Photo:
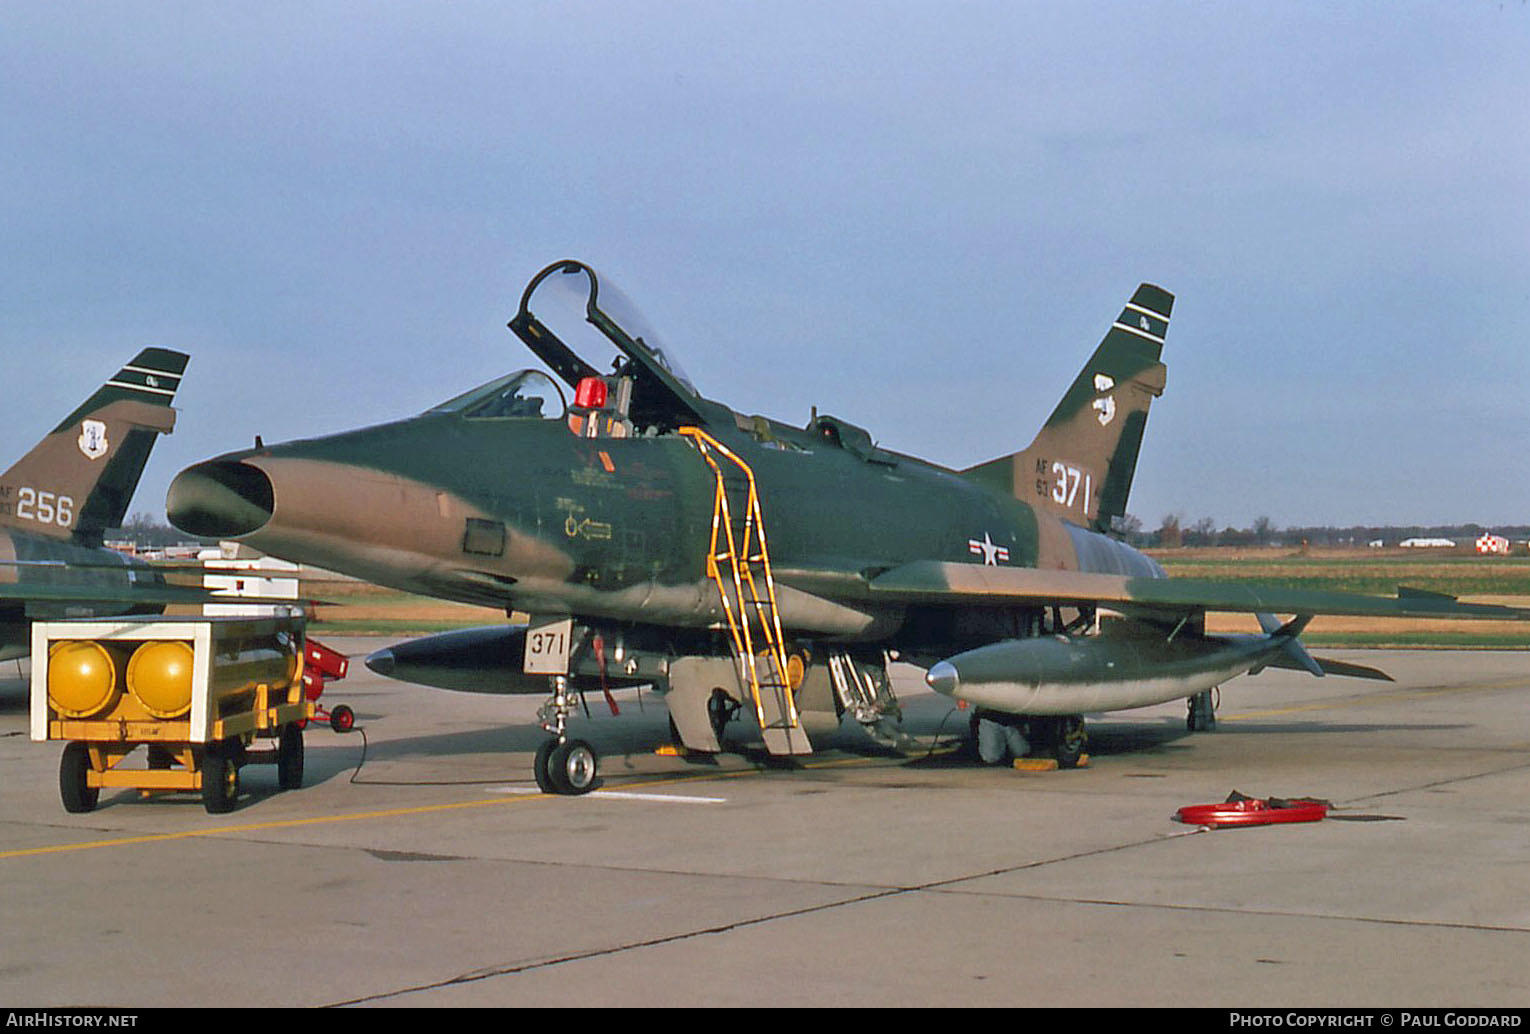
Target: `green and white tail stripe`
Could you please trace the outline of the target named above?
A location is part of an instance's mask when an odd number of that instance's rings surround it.
[[[153,353],[168,357],[173,354],[155,348],[141,353],[140,360],[126,365],[106,384],[111,387],[123,388],[167,399],[174,396],[179,386],[185,363],[174,364],[162,361],[156,362]]]
[[[1113,327],[1145,338],[1161,346],[1164,342],[1169,320],[1167,315],[1141,304],[1134,301],[1127,304]]]

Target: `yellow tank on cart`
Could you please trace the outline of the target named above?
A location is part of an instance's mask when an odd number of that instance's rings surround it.
[[[94,808],[102,788],[133,787],[146,791],[200,791],[208,812],[228,812],[237,800],[239,768],[254,761],[274,761],[283,790],[301,786],[303,761],[302,728],[314,710],[302,687],[305,632],[301,611],[273,617],[129,618],[38,622],[32,628],[31,739],[66,741],[60,769],[60,793],[67,811],[82,812]],[[127,767],[122,764],[140,746],[146,747],[147,768]],[[257,737],[275,740],[274,749],[256,752],[249,749]]]

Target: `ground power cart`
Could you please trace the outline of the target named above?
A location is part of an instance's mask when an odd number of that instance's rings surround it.
[[[103,788],[134,787],[146,792],[199,792],[208,813],[231,811],[239,792],[239,768],[252,762],[275,762],[281,789],[297,789],[303,780],[303,729],[316,707],[304,692],[305,635],[301,614],[272,617],[129,618],[38,622],[32,629],[31,739],[64,741],[60,769],[60,793],[67,812],[92,811]],[[123,765],[139,747],[145,747],[145,767]],[[267,749],[252,749],[258,739],[269,743]]]

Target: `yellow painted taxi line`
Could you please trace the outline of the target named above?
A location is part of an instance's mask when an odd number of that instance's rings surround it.
[[[551,801],[565,799],[556,795],[530,793],[523,795],[496,796],[490,799],[380,810],[344,815],[333,815],[226,826],[159,834],[133,836],[5,851],[0,851],[0,861],[81,851],[153,844],[179,840],[300,828],[310,826],[403,817],[537,801]],[[638,781],[635,785],[650,787],[699,781],[765,775],[767,769],[749,769],[736,772],[713,772],[647,781]],[[805,767],[842,767],[853,764],[873,764],[885,759],[855,758]]]
[[[396,817],[506,804],[522,800],[551,799],[544,795],[537,794],[520,797],[422,806],[357,813],[287,820],[129,837],[0,852],[0,860],[58,853],[164,842],[176,840],[265,831],[288,828]]]

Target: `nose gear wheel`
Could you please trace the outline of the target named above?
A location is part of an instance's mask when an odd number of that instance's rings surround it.
[[[534,769],[537,784],[544,793],[563,795],[583,795],[598,786],[599,758],[591,744],[581,739],[560,741],[546,740],[538,749],[535,760]]]

